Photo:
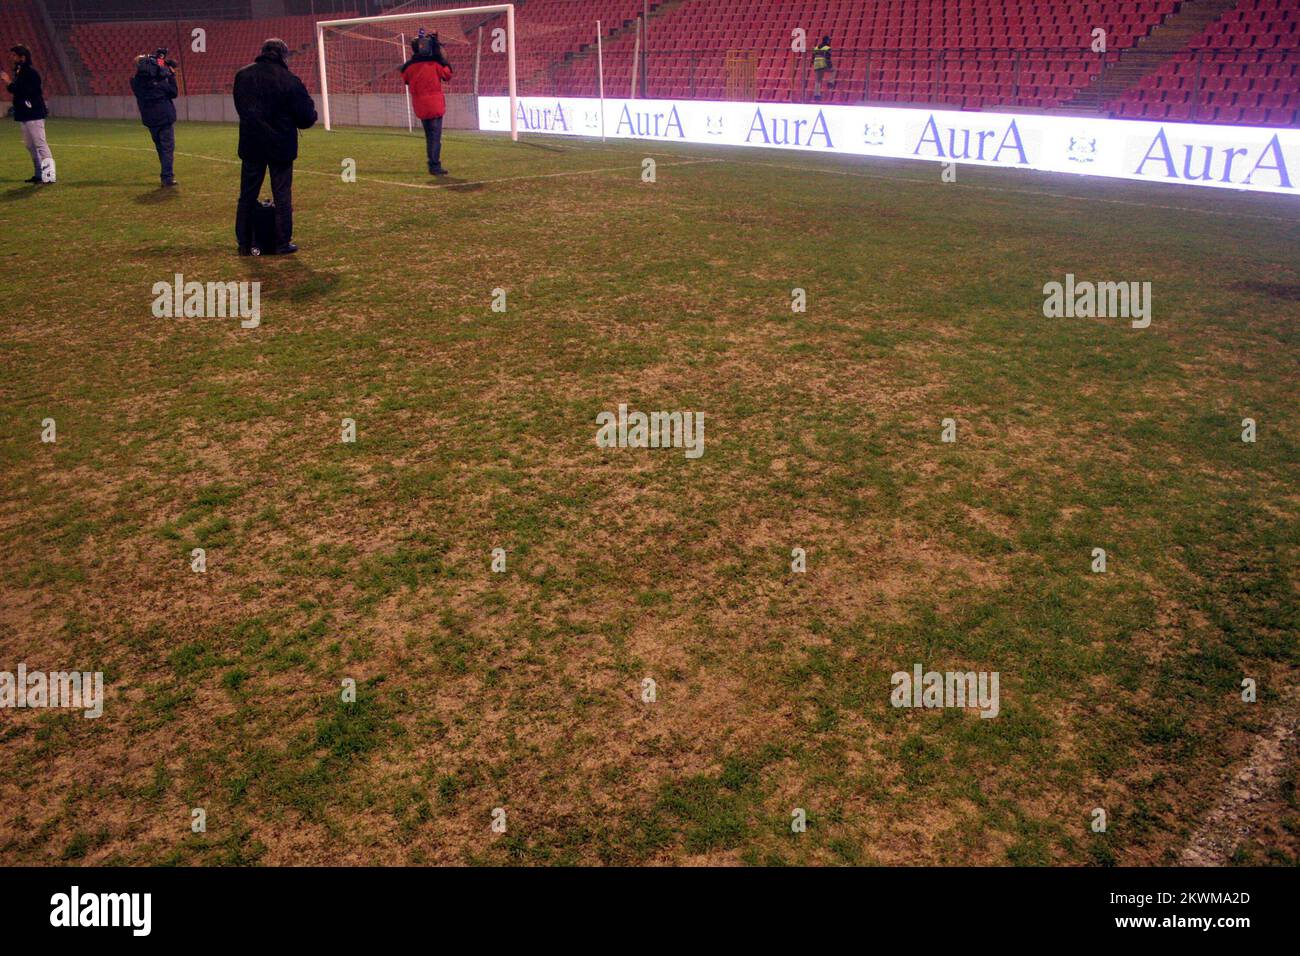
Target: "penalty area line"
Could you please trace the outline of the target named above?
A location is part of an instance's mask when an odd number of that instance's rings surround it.
[[[600,174],[614,172],[640,171],[641,167],[637,165],[566,171],[478,180],[443,183],[413,183],[362,176],[357,176],[355,181],[413,189],[429,190],[450,189],[555,178]],[[53,143],[50,145],[61,148],[83,148],[106,149],[155,153],[153,148],[103,144]],[[699,158],[675,162],[660,162],[657,166],[672,167],[724,163],[728,160],[721,158]],[[240,165],[242,161],[180,151],[176,151],[175,155],[231,165]],[[295,167],[294,174],[305,174],[337,179],[341,174]]]
[[[1047,198],[1077,202],[1097,203],[1290,224],[1295,225],[1298,219],[1254,213],[1191,207],[1130,199],[1083,196],[1041,189],[966,183],[956,184],[962,189],[1001,193],[1029,198]],[[644,151],[645,156],[679,156],[702,162],[711,161],[743,166],[875,180],[880,182],[931,185],[935,180],[880,173],[873,173],[826,166],[807,166],[731,156],[709,159],[696,153]],[[616,147],[584,141],[580,146],[557,145],[557,149],[575,153],[584,151],[616,153],[625,151]],[[633,153],[636,145],[654,145],[652,140],[628,139],[616,141],[629,144]],[[898,159],[898,157],[875,157],[863,154],[852,158],[867,159]],[[1136,180],[1122,180],[1130,184],[1141,184]],[[1041,169],[1032,172],[1050,173]]]
[[[621,166],[528,175],[471,181],[448,183],[419,184],[370,178],[357,177],[358,182],[364,181],[400,187],[432,190],[496,184],[614,172],[638,171],[642,168],[638,166]],[[658,163],[661,167],[676,167],[727,162],[722,159],[697,159],[680,162]],[[330,173],[321,173],[318,175],[337,175]]]

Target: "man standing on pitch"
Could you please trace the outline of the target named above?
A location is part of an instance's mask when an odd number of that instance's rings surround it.
[[[294,253],[298,247],[292,243],[292,169],[298,148],[298,130],[310,128],[317,120],[315,105],[301,80],[289,70],[286,61],[289,51],[283,39],[266,40],[256,61],[236,73],[232,95],[240,120],[238,154],[242,162],[240,195],[237,207],[235,229],[240,255],[251,255],[254,238],[253,217],[263,182],[269,167],[277,226],[276,254]]]
[[[56,182],[54,161],[45,136],[45,122],[48,112],[43,96],[41,77],[32,65],[30,49],[22,45],[16,45],[9,50],[14,56],[14,75],[0,71],[0,78],[13,98],[14,119],[22,125],[23,141],[34,163],[35,173],[27,182],[32,183],[52,183]]]
[[[166,60],[167,50],[160,48],[153,54],[137,58],[137,70],[131,81],[131,88],[136,98],[142,121],[149,130],[159,156],[162,187],[177,186],[173,172],[173,163],[175,142],[174,133],[176,113],[173,101],[178,95],[176,76],[170,62]]]

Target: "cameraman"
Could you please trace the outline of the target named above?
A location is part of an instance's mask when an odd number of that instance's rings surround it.
[[[442,176],[449,174],[440,163],[442,126],[446,108],[441,82],[451,79],[453,72],[446,58],[436,33],[427,35],[422,27],[417,37],[412,40],[413,57],[400,67],[404,82],[410,89],[412,104],[416,116],[420,118],[425,132],[428,169],[431,175]]]
[[[34,163],[35,174],[25,182],[36,184],[44,182],[55,183],[55,170],[53,158],[45,138],[45,122],[48,112],[42,93],[42,84],[40,75],[32,65],[32,55],[28,48],[20,44],[12,47],[14,74],[12,78],[8,72],[0,72],[0,82],[7,84],[7,90],[13,97],[13,118],[21,124],[24,143]]]
[[[162,187],[172,187],[177,185],[173,174],[175,108],[173,102],[178,93],[174,62],[167,59],[167,49],[160,48],[150,55],[143,55],[137,58],[137,69],[129,84],[136,98],[143,124],[149,129],[160,160]]]

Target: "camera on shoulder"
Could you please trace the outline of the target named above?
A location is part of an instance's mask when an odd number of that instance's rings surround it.
[[[152,78],[159,78],[167,76],[176,65],[174,61],[168,59],[168,48],[159,47],[151,53],[142,55],[137,58],[137,72]]]

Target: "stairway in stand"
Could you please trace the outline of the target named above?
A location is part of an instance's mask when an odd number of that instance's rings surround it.
[[[1136,46],[1120,53],[1118,62],[1108,64],[1089,86],[1079,92],[1073,100],[1060,106],[1059,110],[1083,113],[1099,112],[1141,81],[1143,77],[1160,68],[1172,54],[1184,49],[1212,23],[1237,5],[1238,0],[1184,0],[1177,12],[1170,15],[1147,36],[1138,41]]]

